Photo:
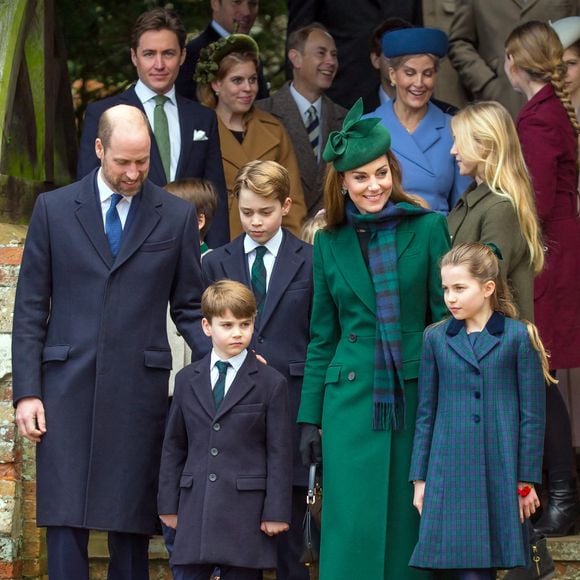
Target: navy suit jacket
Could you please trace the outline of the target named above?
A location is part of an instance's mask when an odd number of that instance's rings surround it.
[[[255,356],[249,352],[219,408],[215,408],[210,379],[210,355],[184,368],[176,377],[174,397],[169,416],[164,443],[159,481],[158,509],[160,514],[178,514],[178,523],[171,564],[178,565],[206,563],[256,568],[271,568],[276,566],[276,540],[260,531],[260,521],[290,522],[291,504],[291,445],[286,380],[272,368],[257,362]]]
[[[197,100],[196,90],[198,85],[193,78],[195,73],[195,69],[200,56],[201,50],[210,44],[219,40],[221,37],[217,31],[212,27],[210,23],[204,31],[198,36],[190,41],[186,46],[186,57],[181,67],[175,83],[176,89],[178,93],[187,98],[193,100]],[[263,73],[263,69],[261,61],[260,62],[258,73],[258,90],[257,99],[265,98],[269,96],[269,92],[267,83]]]
[[[206,240],[210,247],[217,247],[228,242],[230,238],[229,233],[228,204],[216,116],[213,111],[177,94],[176,96],[181,134],[181,150],[175,180],[187,178],[202,178],[211,181],[218,192],[219,198],[218,207]],[[123,104],[134,106],[144,111],[143,106],[133,86],[122,93],[90,104],[87,108],[83,125],[77,169],[77,178],[81,179],[92,170],[100,166],[100,162],[95,153],[95,143],[100,116],[106,110],[116,105]],[[153,133],[151,133],[151,153],[148,179],[162,188],[167,182],[160,155]],[[202,140],[194,140],[194,131],[203,131],[207,138]]]
[[[168,302],[176,325],[199,358],[209,350],[201,329],[200,298],[203,289],[196,213],[194,207],[147,181],[132,203],[118,256],[113,258],[105,234],[94,172],[77,183],[38,196],[29,227],[15,300],[13,335],[13,387],[15,403],[25,397],[39,397],[45,406],[48,429],[37,449],[37,523],[42,526],[54,525],[150,534],[157,530],[156,490],[167,401],[167,385],[172,360],[167,338],[166,317]]]
[[[277,256],[269,283],[266,299],[262,313],[257,319],[251,347],[265,358],[268,364],[284,375],[288,382],[291,418],[293,422],[294,452],[294,485],[307,485],[307,471],[302,465],[298,450],[299,428],[295,423],[299,407],[307,348],[310,337],[309,327],[313,287],[312,246],[298,239],[288,231],[284,229],[284,237]],[[225,246],[206,255],[202,263],[202,268],[208,283],[227,278],[241,282],[251,287],[247,257],[244,252],[244,233]]]

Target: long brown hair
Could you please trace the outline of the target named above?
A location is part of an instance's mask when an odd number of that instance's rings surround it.
[[[342,194],[343,182],[343,173],[338,172],[330,162],[327,166],[324,183],[324,205],[326,214],[327,228],[336,228],[346,223],[345,204],[346,194]],[[389,164],[392,177],[392,191],[389,198],[396,202],[406,202],[413,205],[425,207],[426,205],[418,196],[414,196],[406,193],[402,188],[400,167],[393,153],[390,150],[385,153]]]
[[[497,258],[490,246],[479,243],[464,243],[456,245],[442,257],[441,268],[448,266],[464,266],[472,277],[482,284],[492,280],[495,284],[495,290],[489,299],[492,310],[497,311],[510,318],[518,319],[518,312],[511,295],[509,288],[500,275],[499,263]],[[550,367],[548,361],[548,355],[540,339],[537,327],[529,321],[522,321],[526,324],[532,345],[539,353],[544,378],[547,384],[558,383],[550,374]]]

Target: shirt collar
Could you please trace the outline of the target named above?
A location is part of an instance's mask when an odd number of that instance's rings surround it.
[[[144,103],[155,98],[158,94],[147,86],[139,79],[135,86],[135,92],[141,102]],[[176,105],[175,89],[175,85],[173,85],[170,90],[163,94],[169,99],[172,104]]]
[[[99,168],[97,175],[97,183],[99,195],[99,199],[101,203],[105,202],[110,199],[113,193],[117,193],[112,190],[104,180],[102,176],[102,168]],[[132,196],[126,196],[122,195],[123,199],[131,203]]]
[[[245,349],[237,355],[234,356],[228,359],[223,359],[218,356],[214,349],[212,349],[211,354],[211,358],[210,371],[215,367],[216,362],[222,360],[229,363],[237,373],[245,360],[247,356],[247,349]]]
[[[230,35],[230,33],[215,20],[212,20],[211,23],[212,28],[222,37],[226,37]]]
[[[297,106],[302,117],[304,118],[308,109],[313,105],[317,112],[318,117],[320,120],[321,114],[322,96],[312,103],[301,94],[297,90],[292,81],[289,88],[291,94]]]
[[[276,257],[280,248],[283,238],[283,232],[281,227],[278,231],[267,243],[263,244],[274,257]],[[254,241],[250,236],[246,234],[244,238],[244,251],[246,255],[250,253],[256,249],[260,244]]]

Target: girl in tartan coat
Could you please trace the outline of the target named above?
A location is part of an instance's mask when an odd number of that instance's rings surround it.
[[[546,356],[534,325],[515,320],[516,309],[499,274],[498,250],[479,243],[457,245],[443,257],[441,269],[445,301],[454,318],[431,326],[425,332],[419,379],[419,400],[410,475],[415,487],[413,503],[421,515],[419,538],[409,565],[421,568],[457,570],[460,580],[485,580],[495,578],[495,569],[527,566],[528,558],[522,523],[534,513],[540,503],[533,484],[540,482],[545,414],[545,381],[551,382]]]

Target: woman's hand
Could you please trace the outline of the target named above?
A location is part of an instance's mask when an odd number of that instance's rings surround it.
[[[322,456],[321,437],[319,429],[317,425],[307,423],[303,423],[301,426],[301,432],[299,448],[303,465],[308,468],[312,463],[321,464],[322,462]]]
[[[414,492],[413,505],[418,511],[420,516],[422,514],[425,485],[425,481],[418,480],[413,482],[414,486]]]
[[[536,511],[540,505],[540,501],[537,495],[535,488],[531,486],[531,489],[528,495],[524,497],[518,495],[520,519],[521,523],[524,523],[525,519],[529,519]],[[530,484],[522,482],[518,482],[518,489],[524,488]]]

